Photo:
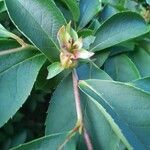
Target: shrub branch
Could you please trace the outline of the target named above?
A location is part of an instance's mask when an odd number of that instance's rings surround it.
[[[93,149],[89,135],[85,127],[83,127],[83,119],[82,114],[81,103],[79,91],[78,84],[78,78],[75,68],[72,73],[73,82],[73,86],[75,101],[76,106],[77,118],[77,122],[76,126],[79,126],[79,133],[81,133],[83,129],[83,134],[86,145],[88,150],[93,150]]]

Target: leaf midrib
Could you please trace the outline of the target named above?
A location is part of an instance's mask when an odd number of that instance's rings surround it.
[[[128,148],[132,146],[128,143],[128,142],[126,138],[125,136],[124,138],[124,136],[120,129],[113,119],[110,114],[106,112],[106,111],[101,104],[96,101],[95,99],[90,96],[88,96],[92,99],[91,100],[95,105],[98,109],[103,115],[107,121],[110,125],[113,131],[119,138]],[[118,131],[119,129],[119,133]]]
[[[114,110],[110,105],[105,99],[104,97],[103,99],[103,96],[100,94],[94,89],[85,81],[81,81],[83,82],[81,83],[87,87],[101,98],[102,98],[102,100],[107,104],[105,105],[108,105],[114,112],[117,116],[119,116],[117,112],[115,111]],[[145,90],[141,90],[141,89],[136,87],[129,84],[124,83],[124,84],[120,82],[118,82],[118,84],[127,85],[135,89],[140,91],[141,92],[142,92],[147,95],[149,95],[149,93],[144,91]],[[139,140],[139,139],[135,133],[136,132],[133,132],[131,128],[130,130],[132,131],[132,134],[134,134],[135,137]],[[141,141],[140,141],[143,146],[145,147],[144,143]],[[126,124],[129,126],[128,122],[125,121],[125,125]],[[111,81],[111,82],[116,83],[115,81]],[[87,93],[83,91],[85,94]],[[89,93],[88,95],[90,96]],[[105,79],[104,81],[106,81]]]
[[[38,25],[48,38],[51,42],[53,45],[54,43],[54,45],[57,49],[59,53],[59,48],[58,47],[55,43],[51,38],[49,35],[48,33],[47,35],[47,33],[42,27],[39,23],[39,22],[36,21],[34,17],[35,16],[32,16],[32,15],[24,6],[20,1],[18,1],[22,7],[23,8],[24,8],[27,13],[31,16],[32,19],[33,17],[33,19]],[[31,40],[29,41],[31,41],[36,45],[27,35],[23,32],[24,35],[29,39]],[[17,27],[19,28],[18,25]],[[20,29],[19,30],[22,32]],[[14,22],[14,24],[15,24],[15,23]]]
[[[106,42],[113,40],[111,39],[118,37],[116,36],[120,36],[123,34],[120,32],[116,32],[115,35],[113,35],[109,37],[100,43],[93,47],[90,51],[93,51],[91,50],[95,49],[100,46],[104,44],[104,43],[108,43]],[[129,40],[130,40],[141,35],[143,35],[147,33],[148,32],[148,28],[147,31],[145,30],[146,31],[141,34],[137,33],[139,34],[135,36],[135,34],[133,37],[126,39]],[[118,44],[123,42],[127,40],[124,40],[120,42],[114,42]],[[140,30],[141,28],[142,27],[138,27],[137,29],[136,27],[136,30]],[[111,47],[110,45],[106,48]],[[135,29],[134,28],[134,30],[135,30]],[[101,31],[102,31],[102,30],[101,29]],[[114,44],[113,43],[113,45],[114,45]],[[115,45],[116,45],[116,44],[115,43]],[[102,48],[103,48],[103,47],[102,46]]]

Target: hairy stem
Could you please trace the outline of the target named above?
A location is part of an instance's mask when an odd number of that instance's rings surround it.
[[[88,150],[93,150],[93,149],[90,138],[87,131],[85,127],[83,127],[83,122],[82,113],[81,104],[79,91],[78,86],[78,78],[75,68],[72,73],[73,83],[73,87],[75,99],[76,108],[77,116],[77,126],[79,126],[79,133],[81,133],[83,129],[83,134],[86,145]]]

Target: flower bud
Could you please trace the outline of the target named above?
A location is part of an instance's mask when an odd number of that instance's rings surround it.
[[[63,68],[72,68],[76,66],[77,64],[77,60],[80,59],[87,59],[94,55],[94,53],[92,52],[90,52],[82,48],[83,46],[83,42],[82,38],[78,38],[77,32],[71,28],[71,22],[65,27],[66,26],[62,26],[58,32],[57,36],[60,46],[61,51],[60,56],[60,60]]]

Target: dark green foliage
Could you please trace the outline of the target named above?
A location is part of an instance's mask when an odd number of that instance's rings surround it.
[[[93,150],[133,150],[150,150],[150,114],[150,29],[150,12],[149,7],[150,1],[124,0],[60,0],[0,0],[0,150],[52,150],[61,149],[61,145],[66,150],[83,150],[90,149],[85,139],[85,128],[90,138]],[[80,94],[81,109],[82,119],[79,117],[76,93]],[[77,86],[74,79],[78,77]]]

